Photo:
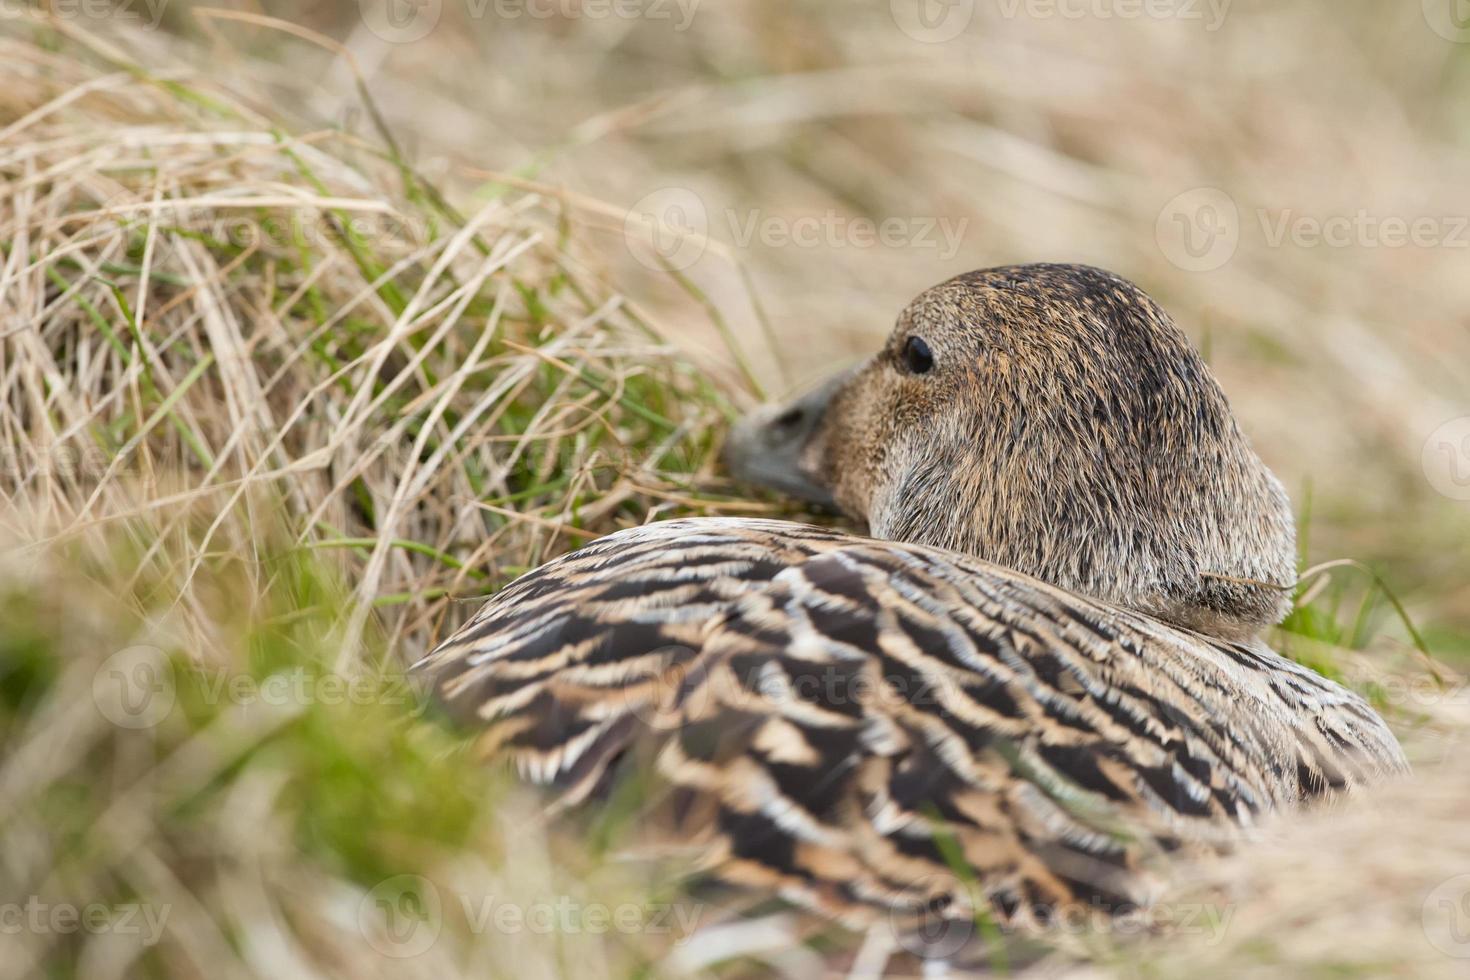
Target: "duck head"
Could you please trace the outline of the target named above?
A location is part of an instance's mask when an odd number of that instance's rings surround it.
[[[1099,269],[1064,265],[1032,265],[970,272],[924,292],[904,310],[882,351],[789,405],[767,408],[740,422],[730,436],[727,459],[735,476],[842,510],[881,538],[947,548],[1012,568],[1071,591],[1128,607],[1176,624],[1231,639],[1244,638],[1285,616],[1295,575],[1295,534],[1289,503],[1280,483],[1250,448],[1208,367],[1168,315],[1136,285]]]

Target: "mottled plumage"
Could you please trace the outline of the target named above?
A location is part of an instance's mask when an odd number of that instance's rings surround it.
[[[1171,322],[1134,287],[1097,270],[1038,266],[976,274],[931,290],[903,315],[887,353],[787,411],[769,413],[736,434],[736,449],[758,447],[759,461],[736,459],[737,470],[797,492],[828,495],[887,541],[778,521],[689,518],[620,531],[539,568],[506,588],[423,662],[443,703],[483,730],[482,745],[578,803],[607,780],[628,748],[651,746],[663,778],[682,792],[680,830],[708,843],[706,866],[730,880],[767,889],[858,926],[880,914],[900,925],[935,915],[970,920],[978,909],[1011,925],[1036,922],[1073,903],[1109,909],[1148,901],[1150,855],[1219,841],[1261,813],[1360,785],[1405,767],[1393,735],[1357,695],[1267,649],[1251,628],[1278,618],[1284,601],[1260,576],[1289,577],[1291,531],[1284,493],[1243,441],[1214,380]],[[892,362],[918,330],[934,353],[934,367],[907,378]]]

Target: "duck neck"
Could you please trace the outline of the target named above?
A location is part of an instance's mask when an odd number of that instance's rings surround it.
[[[1278,481],[1244,442],[1230,422],[1229,445],[1176,451],[1139,469],[1139,456],[1128,456],[1126,466],[1100,451],[1085,465],[1068,465],[1061,456],[1026,444],[1025,433],[1012,431],[988,444],[1008,447],[1005,455],[988,457],[960,448],[970,441],[945,440],[895,467],[899,474],[891,490],[876,496],[868,520],[875,536],[953,549],[1019,571],[1069,591],[1125,607],[1186,628],[1228,639],[1244,639],[1281,620],[1289,608],[1295,565],[1295,534],[1287,497]]]

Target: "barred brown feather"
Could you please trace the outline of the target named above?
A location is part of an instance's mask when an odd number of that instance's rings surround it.
[[[1404,769],[1401,751],[1379,718],[1356,695],[1254,642],[1228,642],[1168,626],[1126,609],[1078,597],[1016,572],[942,549],[866,539],[788,522],[689,518],[624,530],[545,565],[506,588],[421,664],[452,711],[484,727],[483,746],[513,759],[524,775],[562,787],[571,803],[588,795],[622,752],[638,741],[657,745],[660,774],[703,802],[711,869],[734,881],[764,887],[857,925],[879,910],[973,917],[976,898],[962,883],[973,872],[985,911],[1006,922],[1032,922],[1072,903],[1109,907],[1146,900],[1148,854],[1215,837],[1214,828],[1250,823],[1253,815]]]

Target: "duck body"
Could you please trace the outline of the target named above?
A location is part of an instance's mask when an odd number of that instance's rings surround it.
[[[1009,925],[1038,924],[1071,907],[1119,911],[1149,902],[1158,855],[1221,846],[1262,814],[1359,788],[1408,767],[1390,730],[1358,695],[1270,650],[1258,633],[1286,613],[1295,563],[1294,524],[1283,488],[1249,446],[1208,368],[1170,318],[1138,287],[1101,269],[1043,264],[962,275],[923,293],[905,310],[881,352],[792,403],[755,412],[730,433],[728,463],[738,477],[837,508],[872,532],[873,538],[781,521],[697,517],[627,528],[553,561],[511,583],[419,665],[450,712],[481,729],[480,745],[577,804],[619,776],[622,760],[649,756],[678,797],[676,831],[706,845],[706,868],[860,926],[886,914],[899,931],[987,916]]]
[[[699,821],[711,869],[736,882],[765,888],[853,924],[907,912],[972,919],[977,905],[1007,923],[1036,923],[1067,907],[1134,908],[1148,900],[1150,855],[1222,837],[1221,828],[1247,826],[1260,814],[1328,793],[1350,791],[1406,767],[1397,742],[1377,715],[1355,694],[1255,642],[1227,641],[1176,628],[1124,608],[1078,597],[1025,575],[945,549],[875,540],[789,522],[720,518],[664,521],[615,533],[529,573],[502,591],[421,665],[435,675],[438,697],[461,719],[484,728],[481,746],[578,802],[601,785],[630,745],[654,746],[661,777],[704,801]],[[981,887],[979,899],[953,865],[952,840]]]

